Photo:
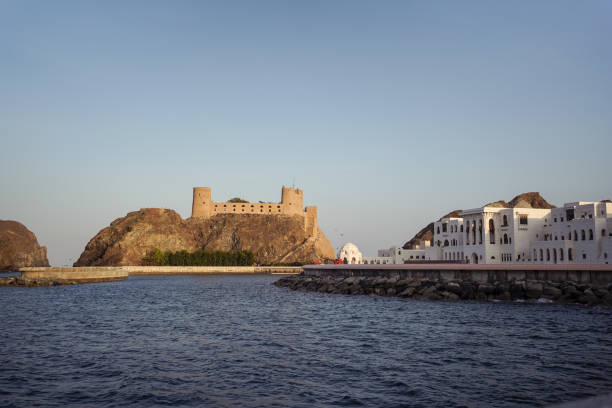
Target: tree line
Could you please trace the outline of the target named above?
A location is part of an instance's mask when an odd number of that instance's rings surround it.
[[[255,256],[252,252],[245,250],[228,252],[224,251],[216,251],[198,250],[194,252],[190,252],[183,250],[174,252],[168,251],[162,251],[156,248],[143,258],[143,265],[154,266],[252,266],[255,262]]]

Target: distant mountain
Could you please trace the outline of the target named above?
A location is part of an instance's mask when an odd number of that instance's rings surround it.
[[[0,220],[0,271],[13,271],[25,266],[50,266],[46,254],[47,248],[39,245],[36,236],[22,224],[20,222],[8,220]]]
[[[550,204],[541,196],[539,192],[526,192],[518,195],[508,202],[501,200],[484,205],[487,206],[505,208],[523,208],[546,209],[551,209],[556,207]],[[403,249],[410,249],[423,240],[433,240],[434,223],[431,223],[422,229],[411,239],[403,245]],[[447,218],[458,217],[462,210],[454,210],[439,219]]]

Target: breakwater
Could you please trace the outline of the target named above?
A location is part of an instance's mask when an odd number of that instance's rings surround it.
[[[357,295],[395,296],[409,298],[436,300],[479,300],[502,301],[544,301],[612,306],[612,268],[608,265],[555,266],[527,265],[429,265],[319,265],[305,266],[303,274],[283,278],[274,283],[278,286],[298,290]]]
[[[121,268],[126,270],[129,275],[164,275],[187,274],[298,274],[303,271],[303,267],[285,266],[125,266]]]
[[[169,275],[194,274],[298,274],[303,271],[302,267],[274,266],[124,266],[120,267],[28,267],[20,268],[21,276],[0,277],[0,286],[47,286],[115,281],[128,279],[129,275]]]
[[[25,267],[19,269],[20,276],[0,278],[0,285],[13,286],[41,286],[64,285],[85,283],[106,282],[124,280],[128,278],[128,272],[120,267]]]

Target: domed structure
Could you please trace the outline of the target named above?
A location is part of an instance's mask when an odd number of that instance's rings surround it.
[[[346,243],[338,253],[337,256],[338,259],[343,259],[344,263],[353,264],[362,264],[362,253],[358,250],[357,246],[352,243]]]

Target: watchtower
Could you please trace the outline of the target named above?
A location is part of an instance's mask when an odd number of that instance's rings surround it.
[[[294,188],[290,188],[283,186],[282,188],[281,203],[283,210],[283,214],[293,215],[298,214],[303,216],[303,194],[302,190]]]
[[[209,217],[212,215],[213,203],[212,204],[211,188],[210,187],[194,187],[193,190],[192,217]]]

